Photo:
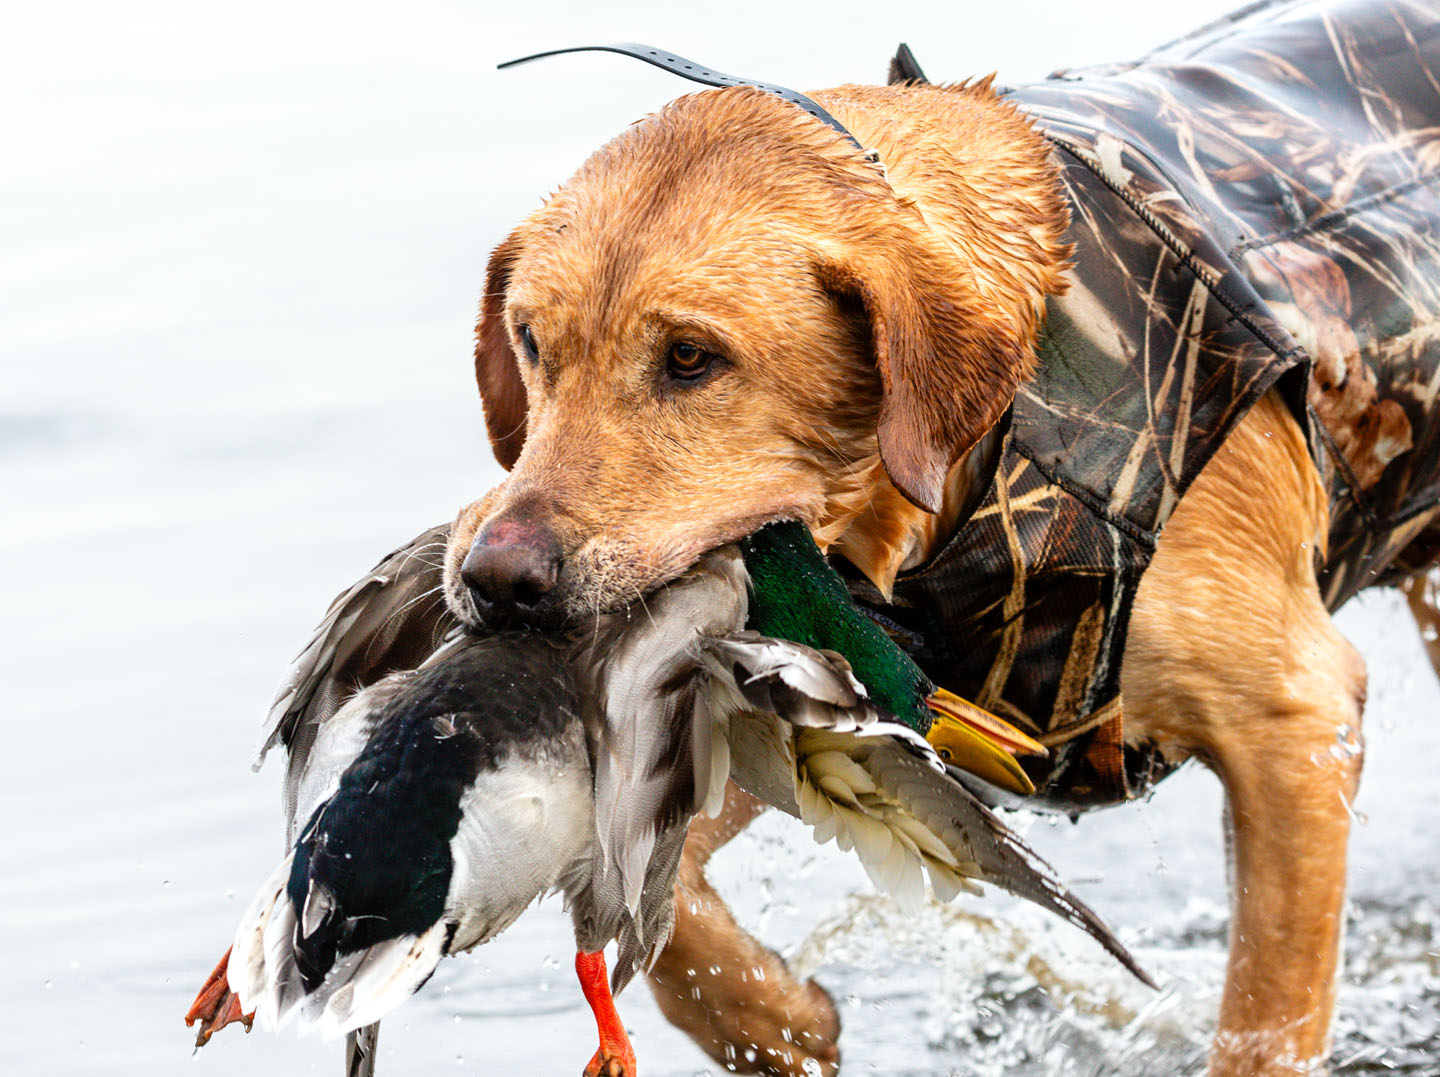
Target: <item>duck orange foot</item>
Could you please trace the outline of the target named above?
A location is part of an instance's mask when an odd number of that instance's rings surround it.
[[[203,1047],[216,1032],[232,1023],[243,1023],[247,1034],[253,1025],[254,1013],[244,1014],[238,997],[229,989],[227,977],[228,961],[232,953],[228,949],[207,979],[185,1017],[185,1026],[190,1027],[199,1022],[196,1040],[196,1048]]]
[[[588,953],[582,951],[576,954],[575,967],[582,991],[595,1016],[600,1043],[599,1048],[585,1068],[583,1077],[637,1077],[637,1068],[635,1055],[617,1011],[610,990],[603,951]]]
[[[598,1050],[585,1068],[583,1077],[636,1077],[636,1067],[633,1052],[629,1053],[627,1057],[605,1056],[602,1051]]]

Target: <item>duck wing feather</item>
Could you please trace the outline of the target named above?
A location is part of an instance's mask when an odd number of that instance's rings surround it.
[[[430,528],[386,556],[372,570],[333,599],[324,618],[295,659],[267,714],[253,766],[257,771],[270,749],[279,744],[288,750],[288,767],[283,791],[288,843],[293,840],[298,788],[305,776],[319,731],[352,695],[392,672],[416,668],[460,627],[443,598],[443,561],[450,524]]]
[[[973,880],[985,881],[1042,906],[1088,933],[1144,983],[1155,984],[1101,919],[1062,883],[1052,868],[952,776],[927,741],[908,727],[889,720],[869,699],[842,656],[745,632],[702,639],[699,651],[711,676],[712,721],[725,729],[736,779],[756,794],[809,823],[818,842],[835,841],[842,849],[855,851],[872,881],[912,911],[923,903],[925,875],[941,901],[973,888]]]

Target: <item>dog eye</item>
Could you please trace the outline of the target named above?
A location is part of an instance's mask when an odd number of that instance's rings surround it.
[[[538,361],[539,356],[538,346],[531,329],[528,325],[522,325],[517,328],[527,358],[532,362]]]
[[[714,354],[703,350],[695,344],[681,341],[672,345],[668,354],[667,369],[672,377],[682,380],[695,379],[705,373],[715,358]]]

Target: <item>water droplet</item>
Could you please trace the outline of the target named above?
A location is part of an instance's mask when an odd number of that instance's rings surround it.
[[[1363,826],[1368,825],[1368,817],[1365,813],[1357,811],[1354,807],[1349,798],[1342,796],[1342,803],[1351,819],[1356,825]]]
[[[51,989],[53,985],[53,981],[50,979],[46,979],[43,984],[44,988],[47,990]]]
[[[162,889],[166,889],[170,888],[171,884],[170,880],[167,879],[162,881]]]

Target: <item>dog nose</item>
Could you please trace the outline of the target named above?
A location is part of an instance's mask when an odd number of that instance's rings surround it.
[[[496,608],[524,611],[533,610],[554,589],[562,562],[562,553],[554,534],[542,524],[526,521],[500,520],[487,527],[476,537],[461,566],[460,574],[481,612]]]

